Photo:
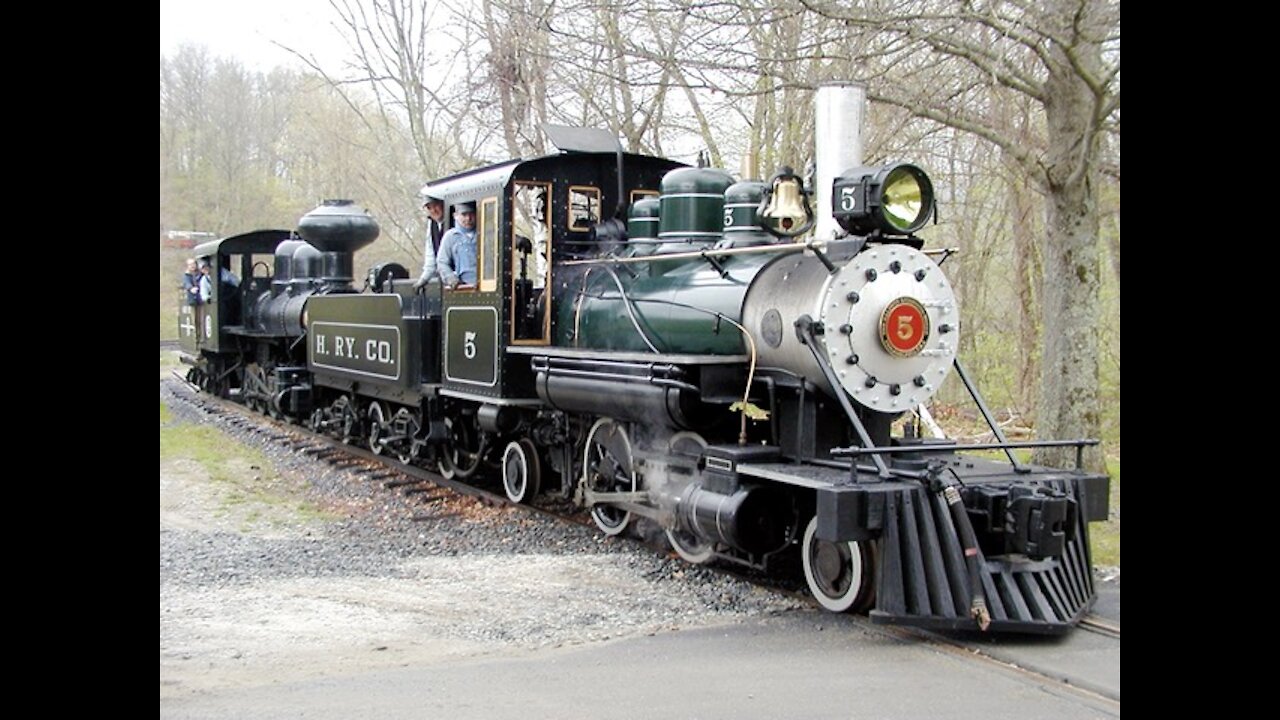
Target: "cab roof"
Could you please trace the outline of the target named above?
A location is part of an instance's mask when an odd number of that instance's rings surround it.
[[[263,229],[240,234],[200,244],[193,249],[194,257],[203,257],[221,254],[272,254],[279,243],[290,238],[293,234],[291,230],[269,229]]]

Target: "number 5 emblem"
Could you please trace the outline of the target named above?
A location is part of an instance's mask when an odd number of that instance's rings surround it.
[[[891,301],[882,314],[880,320],[880,335],[882,345],[887,352],[897,357],[908,357],[916,355],[922,350],[929,336],[930,326],[929,317],[922,304],[914,298],[904,296]]]

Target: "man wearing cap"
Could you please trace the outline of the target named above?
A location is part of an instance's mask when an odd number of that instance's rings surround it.
[[[437,259],[444,232],[443,222],[444,206],[443,200],[428,194],[423,202],[428,214],[426,243],[425,241],[423,267],[421,275],[414,285],[415,290],[422,288],[437,271]]]
[[[210,279],[211,267],[208,257],[200,258],[199,265],[199,270],[201,275],[198,281],[200,303],[207,304],[212,300],[212,282]]]
[[[475,204],[471,202],[463,202],[454,206],[455,226],[446,231],[441,241],[437,261],[442,281],[447,287],[456,288],[461,283],[474,285],[477,281],[477,245],[475,213]]]

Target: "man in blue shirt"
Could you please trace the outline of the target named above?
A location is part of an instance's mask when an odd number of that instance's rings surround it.
[[[448,230],[441,240],[437,265],[443,282],[447,287],[455,288],[461,283],[473,285],[477,283],[477,245],[475,204],[471,202],[463,202],[454,206],[456,225]]]
[[[201,304],[208,304],[212,299],[212,282],[210,278],[211,267],[208,258],[201,258],[199,265],[200,277],[198,281],[199,297]]]

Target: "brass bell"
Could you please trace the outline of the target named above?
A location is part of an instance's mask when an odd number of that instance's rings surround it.
[[[800,180],[794,176],[775,178],[771,199],[760,219],[780,233],[790,235],[794,229],[803,225],[811,218],[802,201]]]

